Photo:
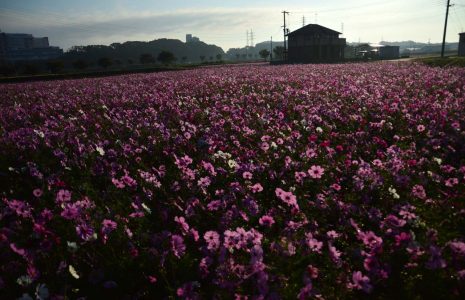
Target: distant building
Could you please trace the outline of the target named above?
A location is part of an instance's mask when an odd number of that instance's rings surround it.
[[[288,34],[288,61],[298,63],[325,62],[335,62],[344,60],[344,51],[346,44],[346,39],[338,37],[341,33],[316,24],[310,24]]]
[[[392,59],[398,59],[400,56],[400,47],[398,46],[380,45],[381,46],[377,48],[378,50],[379,59],[385,60]]]
[[[465,56],[465,32],[461,33],[458,35],[460,36],[459,43],[458,55],[461,56]]]
[[[0,32],[0,60],[9,61],[45,60],[58,58],[63,54],[63,50],[57,47],[51,47],[49,44],[48,37],[35,38],[32,34],[13,34]]]
[[[200,42],[200,39],[197,37],[191,35],[193,34],[186,34],[186,43],[191,43]]]
[[[355,55],[356,58],[373,59],[387,60],[392,59],[398,59],[400,56],[400,46],[395,46],[376,44],[360,44],[354,47]]]

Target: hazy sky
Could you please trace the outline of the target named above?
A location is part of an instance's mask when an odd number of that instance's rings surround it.
[[[269,40],[272,35],[274,40],[282,40],[283,9],[289,11],[288,24],[290,31],[301,28],[304,15],[306,24],[315,23],[340,31],[344,23],[344,36],[349,41],[378,42],[382,39],[390,41],[413,40],[423,42],[440,42],[442,38],[446,0],[315,0],[311,1],[295,0],[282,1],[270,0],[263,1],[225,0],[164,0],[11,0],[0,0],[0,29],[4,32],[31,33],[37,36],[48,36],[52,45],[56,45],[66,49],[73,45],[106,44],[131,40],[147,41],[160,38],[173,38],[185,40],[185,33],[191,33],[207,43],[221,46],[225,51],[232,47],[242,47],[246,45],[246,30],[254,30],[254,43]],[[447,42],[458,42],[458,33],[465,30],[465,0],[451,0],[455,5],[450,9]]]

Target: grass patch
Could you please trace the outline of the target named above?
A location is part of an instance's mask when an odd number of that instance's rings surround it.
[[[421,58],[414,60],[423,63],[430,66],[437,67],[447,67],[451,66],[460,67],[465,67],[465,57],[462,57],[455,56],[451,57],[445,57],[443,58],[439,57],[435,57]]]

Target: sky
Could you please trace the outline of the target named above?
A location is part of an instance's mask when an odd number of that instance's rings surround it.
[[[288,11],[287,24],[291,31],[302,27],[305,17],[305,24],[316,23],[341,32],[348,42],[358,42],[401,41],[410,40],[435,43],[442,41],[447,0],[315,0],[311,1],[295,0],[282,1],[272,0],[263,1],[225,0],[164,0],[0,0],[0,31],[10,33],[30,33],[38,37],[45,36],[49,37],[50,44],[67,49],[75,45],[101,44],[108,45],[114,42],[135,41],[148,41],[161,38],[172,38],[184,41],[187,33],[193,34],[206,43],[218,45],[225,50],[236,47],[243,47],[247,45],[247,31],[253,31],[254,43],[271,40],[278,41],[283,40],[283,10]],[[453,5],[450,9],[447,37],[447,42],[458,42],[458,33],[465,31],[465,0],[450,0]]]

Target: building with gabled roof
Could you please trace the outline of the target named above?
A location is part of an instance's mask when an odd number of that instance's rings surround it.
[[[288,34],[288,54],[287,52],[288,61],[292,63],[334,62],[344,61],[344,51],[346,44],[346,38],[340,38],[341,33],[317,24],[309,24]]]

